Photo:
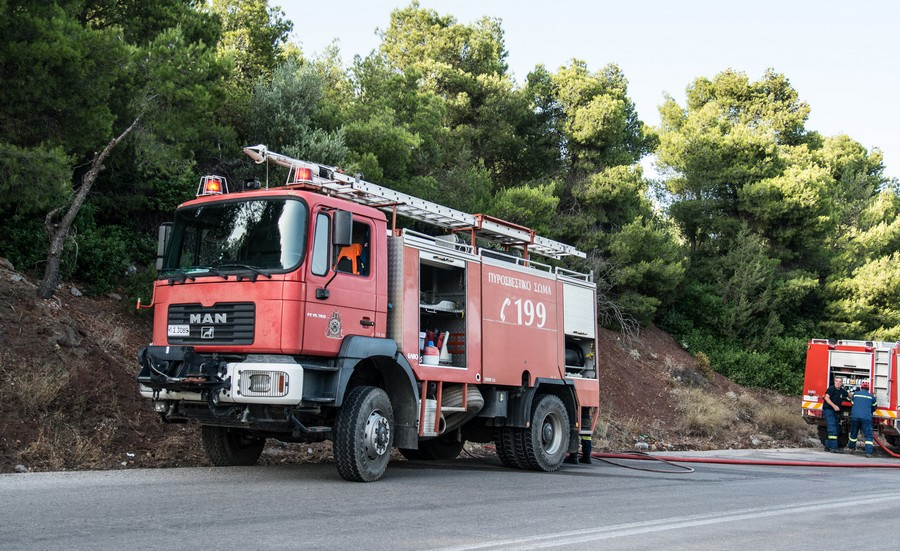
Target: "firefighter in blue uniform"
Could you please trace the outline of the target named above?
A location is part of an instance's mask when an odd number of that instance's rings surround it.
[[[839,376],[835,376],[833,380],[833,385],[828,387],[824,396],[823,413],[825,418],[828,436],[825,445],[825,451],[836,453],[842,453],[838,446],[838,436],[840,432],[840,425],[841,405],[843,401],[849,399],[847,390],[842,387],[843,383],[843,378]]]
[[[850,418],[851,425],[848,449],[852,452],[856,450],[858,432],[862,430],[865,440],[865,451],[866,457],[872,457],[874,441],[873,439],[872,416],[877,407],[877,399],[869,391],[869,381],[863,381],[860,385],[861,389],[853,393],[851,398],[853,405]]]

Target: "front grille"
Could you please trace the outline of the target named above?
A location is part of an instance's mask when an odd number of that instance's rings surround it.
[[[174,304],[169,306],[168,315],[169,334],[167,342],[171,345],[187,344],[204,345],[244,345],[253,343],[255,322],[255,303],[218,303],[209,308],[198,304]],[[189,329],[188,335],[173,335],[172,326],[183,328],[186,325]]]

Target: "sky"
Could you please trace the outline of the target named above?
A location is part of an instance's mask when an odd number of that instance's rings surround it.
[[[900,178],[900,4],[895,0],[757,0],[738,2],[726,0],[537,1],[531,0],[420,0],[420,5],[468,25],[484,16],[501,19],[510,70],[519,84],[538,63],[553,72],[573,58],[584,60],[591,71],[598,71],[610,62],[619,65],[629,82],[628,90],[642,121],[653,126],[660,124],[658,108],[669,94],[683,107],[686,87],[698,77],[711,78],[729,68],[746,73],[751,80],[759,80],[768,67],[785,75],[811,110],[806,128],[828,136],[845,133],[868,149],[882,149],[886,177]],[[347,65],[357,54],[365,56],[381,43],[376,31],[388,28],[391,10],[408,6],[410,0],[270,0],[270,5],[280,6],[294,26],[292,41],[300,44],[305,56],[314,56],[335,41]]]

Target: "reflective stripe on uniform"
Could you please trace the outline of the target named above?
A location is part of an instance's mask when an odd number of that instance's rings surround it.
[[[828,438],[828,439],[832,440],[831,439],[837,440],[837,436],[833,436],[829,435]]]

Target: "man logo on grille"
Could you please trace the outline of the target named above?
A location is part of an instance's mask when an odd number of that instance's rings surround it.
[[[200,335],[201,339],[214,339],[214,327],[209,326],[205,326],[201,328],[201,333]]]
[[[227,313],[217,313],[213,314],[209,313],[193,313],[189,315],[189,323],[194,324],[202,323],[211,324],[227,324]]]

